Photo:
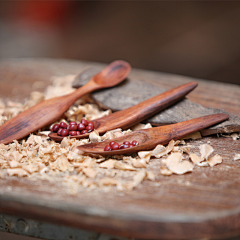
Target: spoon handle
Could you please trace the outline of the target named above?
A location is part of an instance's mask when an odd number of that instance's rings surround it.
[[[145,143],[152,147],[160,143],[164,144],[168,143],[171,139],[176,140],[181,138],[189,134],[206,128],[221,122],[228,119],[230,115],[223,113],[217,113],[219,114],[214,114],[200,117],[182,122],[177,123],[164,126],[147,129],[145,130],[147,133],[149,137],[148,141]]]
[[[168,107],[181,100],[191,91],[199,84],[196,82],[191,82],[186,84],[185,84],[170,90],[158,95],[126,109],[121,111],[116,112],[102,118],[97,119],[93,121],[99,133],[103,133],[109,130],[119,128],[126,129],[134,124],[138,123],[147,118]]]

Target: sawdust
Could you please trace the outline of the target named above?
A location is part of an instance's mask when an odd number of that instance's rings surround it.
[[[175,141],[171,140],[167,146],[160,145],[156,146],[152,151],[142,151],[130,156],[119,155],[108,157],[104,157],[96,155],[88,155],[79,151],[77,146],[92,142],[98,142],[119,137],[137,129],[143,129],[153,127],[149,124],[138,124],[130,129],[124,131],[117,129],[107,132],[101,137],[96,130],[91,133],[88,139],[77,140],[73,138],[64,138],[61,143],[55,142],[48,138],[49,129],[51,126],[45,129],[40,129],[26,138],[7,145],[0,144],[0,174],[1,178],[5,178],[14,176],[27,178],[32,181],[37,181],[41,179],[47,180],[53,182],[59,177],[68,194],[76,195],[80,186],[89,190],[100,189],[108,191],[115,187],[118,191],[131,191],[141,184],[145,181],[154,181],[159,175],[169,176],[173,174],[182,174],[193,172],[195,167],[208,166],[212,167],[222,162],[222,157],[217,154],[213,156],[214,149],[208,144],[204,144],[199,147],[201,157],[191,150],[191,146],[186,144],[184,140]],[[46,99],[70,93],[75,90],[71,86],[75,76],[70,75],[63,77],[54,77],[51,85],[47,88],[45,93],[32,92],[29,100],[22,104],[10,101],[6,104],[0,99],[0,126],[19,113],[38,103]],[[96,105],[88,102],[83,98],[77,101],[64,115],[64,118],[57,121],[80,121],[83,117],[89,120],[91,120],[111,114],[111,110],[103,111]],[[160,162],[160,167],[155,171],[151,170],[150,163],[155,161]],[[198,133],[194,133],[186,138],[198,139],[202,136]],[[239,155],[236,155],[234,160],[240,160]],[[234,140],[240,137],[238,135],[233,135]]]

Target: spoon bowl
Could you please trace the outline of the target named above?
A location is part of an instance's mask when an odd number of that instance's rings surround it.
[[[117,128],[126,129],[142,121],[147,118],[152,116],[158,112],[172,105],[181,100],[199,84],[196,82],[189,82],[191,83],[184,84],[151,98],[142,102],[138,104],[123,110],[115,112],[107,116],[98,119],[92,120],[93,124],[94,124],[94,128],[99,134],[103,134],[107,131],[112,130]],[[60,141],[64,138],[53,132],[49,134],[50,138],[56,141]],[[85,134],[69,137],[79,139],[86,138],[89,136],[89,132]]]
[[[41,102],[37,104],[25,111],[19,114],[8,121],[0,127],[0,143],[6,144],[11,142],[16,139],[16,140],[20,139],[37,130],[45,126],[50,124],[60,118],[63,113],[79,98],[86,94],[99,89],[104,88],[111,87],[118,84],[124,80],[127,76],[131,70],[131,66],[126,62],[121,60],[117,60],[110,64],[100,72],[93,77],[91,79],[87,84],[71,93],[65,96],[57,97],[47,100]]]
[[[77,148],[84,153],[96,154],[103,155],[130,154],[141,151],[151,150],[159,144],[166,145],[171,139],[176,140],[181,138],[189,134],[203,129],[223,121],[228,119],[230,115],[223,113],[214,114],[197,118],[174,124],[135,131],[121,137],[101,142],[82,145]],[[120,149],[118,150],[104,151],[104,147],[113,141],[118,142],[116,143],[121,144],[125,141],[132,142],[134,140],[138,141],[139,145],[129,148]]]

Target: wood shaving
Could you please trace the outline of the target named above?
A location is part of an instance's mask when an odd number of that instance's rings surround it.
[[[139,129],[152,128],[151,124],[136,124],[138,125],[124,131],[119,128],[107,132],[102,136],[95,130],[89,135],[89,139],[76,140],[76,139],[65,138],[59,143],[53,141],[48,137],[49,129],[39,129],[39,131],[31,134],[25,139],[6,145],[0,144],[0,178],[17,177],[25,177],[32,181],[45,180],[53,183],[57,181],[61,182],[67,194],[76,195],[81,187],[89,190],[100,189],[106,191],[110,191],[113,187],[119,191],[131,191],[137,187],[141,187],[144,181],[152,181],[154,186],[160,186],[155,181],[159,174],[167,176],[174,174],[184,174],[188,172],[192,172],[195,166],[214,166],[221,163],[222,159],[220,155],[210,156],[214,149],[208,144],[204,144],[200,146],[200,151],[201,157],[191,151],[191,146],[186,144],[184,140],[177,141],[171,140],[167,146],[157,145],[152,151],[142,151],[130,156],[117,155],[110,158],[96,155],[88,155],[79,151],[77,147],[84,144],[98,142],[122,136]],[[23,103],[9,101],[5,104],[0,98],[0,126],[6,122],[6,121],[39,102],[53,97],[60,96],[70,93],[74,90],[71,85],[74,79],[74,74],[62,77],[53,77],[51,86],[46,89],[45,93],[32,92],[29,99]],[[96,104],[88,103],[85,98],[81,98],[72,105],[64,115],[64,119],[60,119],[53,124],[63,121],[80,121],[83,117],[90,120],[109,115],[111,110],[102,111]],[[196,139],[201,137],[200,132],[186,136],[185,140],[189,138]],[[151,162],[160,163],[158,169],[152,169]],[[236,154],[233,160],[240,160],[240,154]],[[238,135],[231,136],[236,139],[240,137]]]
[[[240,160],[240,154],[238,153],[236,153],[234,157],[234,161]]]

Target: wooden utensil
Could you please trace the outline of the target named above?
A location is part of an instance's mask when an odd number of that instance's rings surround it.
[[[111,87],[119,83],[125,79],[131,70],[131,66],[126,62],[121,60],[117,60],[110,64],[100,72],[93,77],[87,84],[73,92],[67,95],[46,100],[39,103],[6,122],[5,124],[0,127],[0,143],[6,144],[11,142],[16,139],[20,139],[37,130],[57,120],[75,101],[85,94],[99,89],[104,88]]]
[[[78,149],[83,152],[104,155],[127,154],[131,154],[135,152],[146,150],[150,150],[159,144],[167,144],[171,139],[175,140],[181,138],[186,135],[203,129],[228,119],[230,115],[222,113],[219,113],[197,118],[174,124],[135,131],[131,133],[118,138],[96,143],[87,144],[79,146]],[[122,149],[109,151],[104,151],[104,147],[112,141],[116,141],[119,145],[126,141],[133,142],[131,141],[136,140],[139,144],[139,145],[129,148]]]
[[[102,134],[107,131],[112,130],[118,128],[126,129],[135,124],[138,123],[162,110],[179,101],[184,98],[186,94],[193,90],[198,84],[197,82],[189,82],[191,83],[184,84],[180,86],[165,92],[131,107],[121,111],[118,111],[107,116],[97,119],[93,120],[94,128],[99,132],[97,133]],[[57,135],[57,133],[49,133],[49,137],[56,141],[61,141],[64,137]],[[70,136],[75,138],[79,139],[88,137],[90,133],[74,136]]]

